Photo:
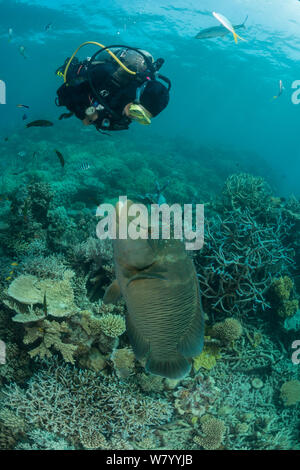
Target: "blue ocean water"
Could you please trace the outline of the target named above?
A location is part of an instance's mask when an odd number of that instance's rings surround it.
[[[51,449],[154,450],[299,450],[300,370],[299,365],[300,231],[300,154],[298,149],[300,69],[300,4],[299,0],[142,0],[96,2],[92,0],[0,0],[0,102],[5,88],[5,103],[0,103],[0,449],[46,450]],[[160,72],[171,80],[170,104],[146,127],[133,122],[129,130],[103,135],[74,118],[59,120],[60,114],[68,110],[55,106],[56,91],[63,81],[54,73],[82,42],[95,40],[105,45],[126,45],[149,51],[154,57],[166,60]],[[102,301],[118,270],[111,246],[96,237],[96,207],[103,202],[113,203],[123,194],[133,199],[205,204],[205,242],[203,250],[179,258],[187,264],[172,264],[178,253],[158,252],[166,263],[151,271],[152,263],[137,270],[125,262],[126,289],[138,281],[155,286],[136,298],[107,305]],[[220,25],[212,13],[221,13],[236,26],[246,20],[245,27],[237,31],[243,39],[236,44],[232,34],[209,39],[195,39],[199,31]],[[137,354],[146,346],[135,337],[133,326],[151,342],[167,348],[162,360],[151,366]],[[163,284],[178,268],[174,298],[169,299]],[[169,366],[180,345],[186,376]],[[33,120],[50,120],[54,126],[25,128]],[[96,48],[88,45],[78,53],[79,60],[92,55]],[[190,353],[187,338],[197,342],[198,350]],[[196,323],[188,316],[196,304]],[[199,302],[198,283],[203,306]]]

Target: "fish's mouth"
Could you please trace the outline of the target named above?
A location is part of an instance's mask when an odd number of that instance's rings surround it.
[[[126,287],[128,287],[133,281],[151,279],[167,280],[164,276],[157,274],[150,274],[144,273],[146,274],[138,274],[134,276],[130,279],[129,280]]]

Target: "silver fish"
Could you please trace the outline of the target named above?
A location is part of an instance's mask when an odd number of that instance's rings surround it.
[[[207,28],[200,31],[195,37],[197,39],[207,39],[212,38],[223,37],[230,33],[228,29],[221,25],[221,26]],[[245,28],[245,24],[248,18],[248,14],[247,16],[242,24],[236,25],[233,26],[235,30],[243,28]]]
[[[284,88],[282,80],[279,80],[279,90],[277,95],[272,98],[275,99],[276,99],[281,96],[284,90]]]
[[[127,333],[137,359],[146,359],[146,370],[153,374],[173,379],[180,379],[189,373],[191,368],[191,358],[201,353],[203,347],[204,333],[204,316],[201,305],[200,294],[196,271],[192,260],[185,251],[183,243],[179,240],[119,239],[113,240],[116,279],[107,290],[104,297],[104,303],[113,303],[122,295],[126,303],[128,314],[126,318]],[[119,215],[117,210],[117,228],[123,212],[124,207]]]

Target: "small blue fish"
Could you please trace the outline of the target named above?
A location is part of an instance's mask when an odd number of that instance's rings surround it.
[[[20,153],[19,151],[17,155],[20,157],[25,157],[27,153],[24,151],[20,151]]]
[[[8,33],[8,41],[10,42],[12,41],[13,33],[13,29],[11,28],[9,28]]]
[[[23,121],[27,119],[28,117],[25,113],[22,117],[22,119]]]
[[[47,31],[51,29],[52,29],[52,23],[50,23],[45,26],[45,30]]]

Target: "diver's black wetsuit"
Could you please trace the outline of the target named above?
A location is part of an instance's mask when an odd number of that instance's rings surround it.
[[[98,107],[97,111],[99,116],[97,120],[93,122],[97,129],[109,131],[127,129],[132,121],[126,116],[122,114],[124,107],[135,99],[137,89],[141,84],[136,80],[126,80],[127,83],[121,83],[116,73],[119,68],[117,64],[111,62],[95,63],[91,68],[91,77],[93,85],[96,90],[104,100],[111,112],[106,108],[101,109],[101,104],[94,94],[87,77],[87,61],[82,62],[77,62],[68,73],[68,84],[63,84],[57,91],[58,99],[57,106],[65,106],[81,120],[86,118],[85,110],[91,106]]]

